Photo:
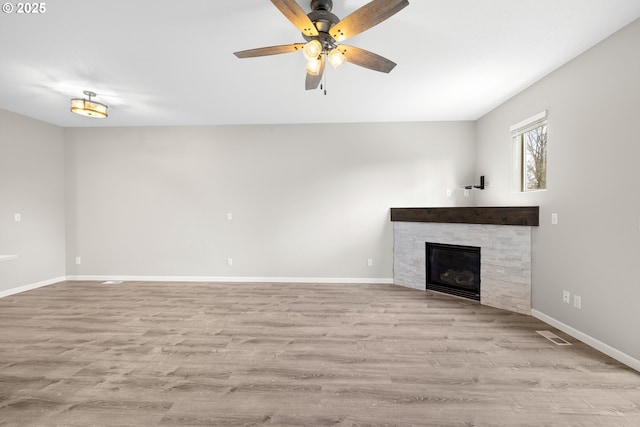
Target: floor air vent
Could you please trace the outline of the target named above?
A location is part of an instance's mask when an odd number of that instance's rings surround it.
[[[564,345],[562,346],[573,345],[550,331],[536,331],[537,333],[546,338],[552,342],[557,345]]]
[[[122,282],[123,281],[113,280],[108,280],[110,281],[105,281],[101,283],[103,284],[110,285],[121,284]]]

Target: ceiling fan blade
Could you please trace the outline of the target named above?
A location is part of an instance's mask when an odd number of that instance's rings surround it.
[[[321,55],[321,62],[320,69],[317,75],[314,75],[307,72],[305,84],[305,90],[311,90],[316,89],[321,81],[324,73],[326,62],[325,55]]]
[[[382,22],[395,14],[405,7],[409,5],[408,0],[374,0],[355,11],[346,17],[330,29],[330,35],[338,42],[345,40],[366,30]]]
[[[299,51],[304,47],[304,43],[293,43],[295,44],[282,45],[266,47],[251,49],[242,51],[234,52],[234,55],[240,58],[246,58],[266,56],[280,54],[289,53]]]
[[[365,68],[385,73],[389,73],[397,64],[390,60],[374,53],[356,47],[344,45],[340,45],[336,47],[344,54],[346,61]]]
[[[281,13],[291,21],[304,35],[313,37],[319,35],[317,29],[311,20],[310,20],[305,12],[298,4],[295,0],[271,0],[274,5],[279,9]]]

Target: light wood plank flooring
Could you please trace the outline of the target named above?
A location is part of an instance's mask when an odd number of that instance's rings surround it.
[[[274,425],[293,426],[640,426],[640,374],[531,317],[503,311],[448,296],[389,285],[165,283],[124,282],[113,286],[94,282],[66,282],[0,299],[0,425],[37,426],[226,426]],[[551,330],[574,344],[564,347],[555,345],[534,331]]]

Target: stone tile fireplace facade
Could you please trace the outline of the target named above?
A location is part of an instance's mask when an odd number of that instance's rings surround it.
[[[480,273],[482,282],[480,300],[482,304],[524,314],[531,314],[532,226],[538,226],[536,206],[535,211],[535,220],[514,220],[519,225],[511,225],[514,221],[499,216],[497,220],[483,222],[498,222],[502,224],[466,223],[466,221],[484,221],[475,219],[464,219],[465,223],[456,223],[440,216],[441,211],[434,217],[427,215],[427,219],[413,216],[414,212],[408,217],[399,213],[400,209],[392,210],[392,219],[394,226],[394,284],[424,290],[426,285],[426,261],[425,242],[479,247],[481,255]],[[473,208],[441,208],[462,210],[468,215]],[[433,211],[439,208],[425,208]]]

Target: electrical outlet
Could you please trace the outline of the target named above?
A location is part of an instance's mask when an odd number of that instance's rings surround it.
[[[21,222],[21,215],[20,213],[16,213],[15,212],[14,217],[15,222]]]
[[[562,298],[564,303],[569,304],[570,304],[570,292],[566,290],[563,291],[563,296]]]
[[[466,189],[464,191],[464,197],[469,197],[469,191],[470,190]]]
[[[233,220],[233,214],[229,212],[228,214],[227,212],[227,220],[229,221]]]
[[[557,225],[558,223],[558,214],[556,213],[552,213],[551,216],[551,222],[553,225]]]
[[[233,264],[233,259],[231,258],[227,258],[227,264],[228,266],[232,266]]]
[[[574,295],[574,299],[573,304],[576,309],[581,309],[581,297],[577,295]]]
[[[75,256],[75,264],[77,265],[81,265],[81,257],[77,256],[76,258]]]
[[[367,265],[368,267],[372,267],[373,265],[373,259],[368,259],[367,261]]]
[[[447,189],[446,191],[446,195],[447,197],[451,197],[452,195],[452,191],[451,189]]]

